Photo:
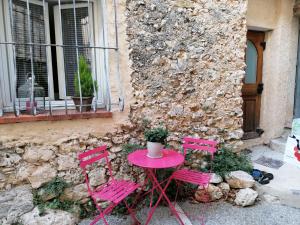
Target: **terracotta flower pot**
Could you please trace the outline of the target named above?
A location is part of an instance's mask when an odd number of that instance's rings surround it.
[[[163,145],[161,143],[153,142],[147,142],[147,148],[148,152],[147,156],[150,158],[160,158],[164,155],[162,153]]]
[[[93,96],[91,97],[82,97],[82,108],[81,106],[82,112],[87,112],[91,110],[91,108],[92,102],[94,97]],[[77,111],[80,112],[80,97],[72,97],[73,100]]]

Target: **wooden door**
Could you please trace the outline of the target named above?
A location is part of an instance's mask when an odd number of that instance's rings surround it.
[[[262,76],[263,56],[263,52],[265,45],[264,39],[265,35],[263,32],[248,31],[247,36],[246,63],[247,64],[246,73],[242,90],[243,104],[243,125],[244,135],[243,139],[249,139],[259,137],[263,132],[263,130],[259,128],[260,115],[261,101],[261,96],[263,89]]]

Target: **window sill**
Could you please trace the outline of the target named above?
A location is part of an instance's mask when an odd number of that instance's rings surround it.
[[[76,111],[77,110],[68,110],[68,115],[67,113],[66,115],[64,110],[56,110],[52,112],[52,115],[49,114],[49,112],[41,114],[35,115],[37,116],[23,114],[18,117],[17,117],[12,113],[7,113],[2,117],[0,117],[0,124],[20,123],[25,122],[46,121],[52,121],[73,120],[80,119],[101,118],[112,118],[112,112],[110,112],[103,110],[97,110],[97,112],[85,112],[81,113]]]

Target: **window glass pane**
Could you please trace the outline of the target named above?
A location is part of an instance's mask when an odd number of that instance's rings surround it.
[[[77,76],[77,61],[76,48],[72,47],[64,47],[64,58],[65,68],[66,84],[67,96],[74,96],[74,76]],[[68,46],[73,45],[71,46],[76,46],[75,35],[74,10],[71,8],[69,9],[62,9],[62,22],[63,44]],[[79,46],[87,46],[89,37],[88,34],[88,7],[76,7],[76,18],[77,38],[77,42]],[[90,63],[91,61],[90,59],[89,48],[78,48],[79,56],[84,56],[86,60]]]
[[[247,64],[246,72],[245,83],[248,84],[254,84],[256,83],[257,65],[257,60],[258,56],[256,48],[252,42],[248,40],[247,42],[246,59],[246,66]]]
[[[31,75],[32,71],[31,66],[31,60],[29,40],[28,17],[27,10],[27,6],[26,2],[19,0],[13,0],[13,33],[15,42],[17,43],[16,48],[16,58],[17,80],[17,89],[26,82],[27,77]],[[29,6],[30,14],[30,18],[31,38],[31,42],[38,45],[32,45],[33,70],[35,77],[35,82],[40,86],[44,87],[44,95],[48,97],[48,84],[46,47],[38,44],[45,44],[45,24],[43,12],[43,6],[38,5],[30,3]],[[27,97],[25,96],[17,96],[20,97]]]

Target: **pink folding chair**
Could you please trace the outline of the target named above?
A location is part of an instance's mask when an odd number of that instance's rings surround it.
[[[172,176],[173,179],[185,182],[191,183],[196,185],[207,186],[209,183],[211,176],[211,171],[208,173],[183,168],[175,171]],[[200,139],[188,137],[186,137],[182,140],[184,141],[183,145],[184,155],[186,157],[187,150],[193,150],[204,151],[210,154],[211,158],[212,161],[213,159],[214,154],[217,150],[217,142],[215,141]]]
[[[209,172],[202,172],[194,170],[183,168],[176,170],[172,175],[170,180],[174,179],[176,182],[178,186],[180,182],[184,182],[193,184],[207,188],[211,178],[211,168]],[[184,156],[186,157],[187,150],[194,150],[207,152],[210,156],[211,157],[211,161],[213,160],[214,154],[217,150],[217,144],[219,144],[215,141],[200,139],[188,137],[183,138],[183,144]],[[177,198],[178,192],[178,187],[175,199],[175,204]],[[204,222],[201,223],[204,224]]]
[[[105,146],[101,146],[92,150],[79,154],[80,166],[84,173],[89,195],[93,200],[100,214],[89,224],[92,225],[102,218],[105,224],[105,225],[109,225],[108,224],[105,218],[105,215],[109,214],[119,203],[124,202],[132,218],[136,224],[140,224],[135,215],[133,211],[129,206],[125,200],[125,198],[135,191],[139,186],[139,185],[131,181],[123,180],[116,180],[113,176],[112,171],[111,164],[108,158],[109,154]],[[87,170],[87,166],[91,165],[97,162],[103,160],[101,159],[105,159],[107,165],[109,170],[110,178],[108,182],[98,187],[94,188],[91,187]],[[98,201],[109,201],[110,203],[107,208],[103,209],[98,205]]]

